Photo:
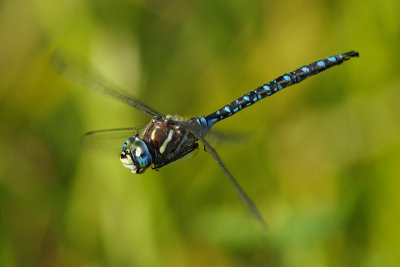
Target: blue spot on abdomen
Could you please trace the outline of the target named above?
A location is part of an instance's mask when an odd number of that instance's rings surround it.
[[[336,58],[334,57],[328,57],[327,60],[331,62],[336,62]]]
[[[300,69],[304,72],[310,72],[309,68],[307,67],[303,67]]]

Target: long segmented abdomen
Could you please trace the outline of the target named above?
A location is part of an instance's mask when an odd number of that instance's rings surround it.
[[[249,106],[250,106],[262,99],[271,95],[279,91],[284,88],[300,82],[309,77],[325,70],[329,68],[340,64],[352,57],[357,57],[359,56],[358,52],[352,51],[349,52],[330,57],[311,63],[289,73],[283,75],[273,80],[242,96],[215,112],[209,115],[204,117],[207,123],[207,127],[211,128],[213,124],[230,116]]]

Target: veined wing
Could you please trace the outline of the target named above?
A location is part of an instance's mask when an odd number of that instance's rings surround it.
[[[240,144],[245,144],[249,141],[250,137],[249,135],[243,133],[222,131],[213,129],[209,130],[206,136],[210,143],[214,144],[217,143],[227,144],[231,143]]]
[[[194,131],[191,131],[193,135],[195,135],[204,145],[207,150],[213,157],[222,169],[230,181],[241,198],[244,202],[244,203],[248,208],[252,215],[259,221],[263,228],[264,229],[266,229],[266,225],[261,215],[256,206],[249,196],[248,196],[244,190],[234,178],[228,170],[215,150],[206,140]]]
[[[51,60],[53,65],[58,73],[77,85],[93,90],[98,91],[105,94],[113,97],[124,103],[129,105],[143,112],[152,116],[163,115],[143,103],[122,90],[113,85],[111,85],[105,80],[96,72],[92,70],[90,75],[81,64],[67,60],[65,56],[64,58],[58,50],[53,55]]]
[[[98,151],[111,152],[116,154],[120,153],[123,143],[130,137],[140,133],[148,126],[146,125],[136,127],[120,128],[110,129],[91,131],[84,134],[80,139],[81,146],[86,149],[94,150]]]

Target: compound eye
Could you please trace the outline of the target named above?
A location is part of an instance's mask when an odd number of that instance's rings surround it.
[[[150,154],[146,144],[141,140],[137,138],[132,146],[133,147],[134,145],[134,155],[133,159],[135,163],[135,164],[138,168],[138,173],[143,173],[146,168],[150,166],[152,162],[152,158]]]
[[[135,149],[134,153],[136,158],[137,157],[141,157],[141,158],[145,156],[145,153],[142,152],[142,148],[140,145]]]
[[[120,158],[121,162],[126,168],[130,169],[132,173],[140,174],[144,172],[152,163],[152,158],[147,146],[145,142],[136,136],[128,138],[124,144],[121,151]]]

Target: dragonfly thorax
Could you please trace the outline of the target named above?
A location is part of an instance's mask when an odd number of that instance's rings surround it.
[[[136,136],[134,136],[127,139],[122,147],[122,150],[120,156],[120,160],[124,167],[128,168],[132,173],[139,174],[143,173],[152,163],[152,157],[147,146],[145,142]]]

